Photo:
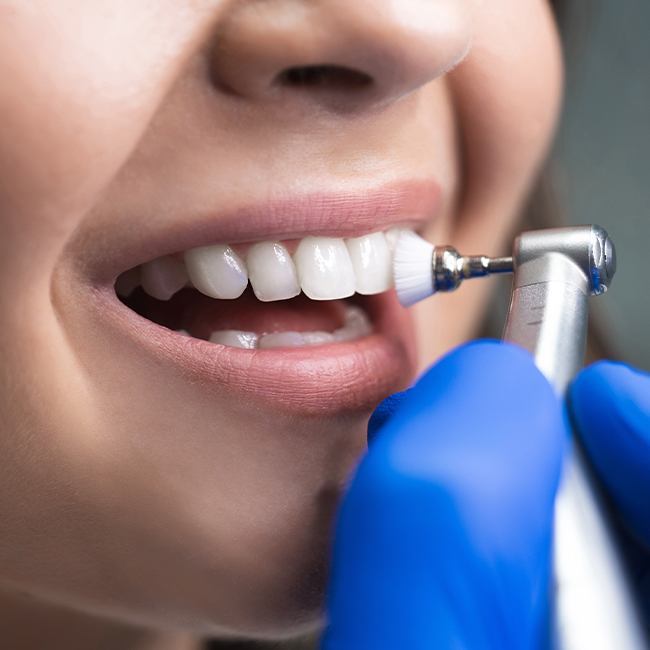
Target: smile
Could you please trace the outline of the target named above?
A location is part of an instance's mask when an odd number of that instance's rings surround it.
[[[371,192],[357,196],[320,196],[257,207],[218,219],[194,220],[192,227],[174,227],[145,239],[121,240],[103,236],[97,243],[108,247],[89,260],[95,280],[91,293],[98,321],[112,330],[108,337],[131,350],[128,354],[179,371],[194,384],[239,398],[244,394],[294,412],[324,413],[371,407],[388,394],[405,386],[412,376],[416,362],[410,315],[398,304],[392,285],[392,247],[400,229],[417,229],[430,220],[437,207],[439,192],[435,184],[425,181]],[[114,270],[116,257],[123,270]],[[119,243],[121,253],[110,255]]]
[[[234,246],[223,244],[198,247],[179,254],[160,257],[121,274],[116,283],[116,291],[126,305],[147,318],[184,334],[219,344],[246,349],[261,349],[310,346],[357,340],[372,333],[371,321],[361,305],[352,301],[341,302],[355,295],[374,295],[388,291],[392,286],[392,249],[400,230],[396,228],[348,239],[308,236],[299,241],[285,242],[270,241]],[[335,304],[310,304],[310,301],[326,302]]]

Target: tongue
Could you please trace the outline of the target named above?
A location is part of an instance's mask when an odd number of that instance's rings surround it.
[[[287,300],[263,303],[256,299],[250,288],[237,300],[214,300],[192,289],[184,289],[164,304],[141,293],[136,310],[143,316],[173,329],[185,329],[195,337],[207,339],[213,331],[226,330],[238,330],[262,333],[293,331],[324,331],[331,332],[344,325],[345,305],[343,300],[329,301],[312,301],[303,295]]]

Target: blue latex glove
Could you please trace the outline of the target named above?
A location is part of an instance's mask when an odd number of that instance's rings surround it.
[[[329,624],[322,645],[327,650],[533,649],[543,645],[549,607],[550,556],[552,537],[553,502],[559,477],[565,428],[561,405],[527,353],[513,345],[495,342],[478,342],[458,348],[429,370],[412,389],[386,400],[370,421],[371,446],[354,476],[339,513],[328,605]]]
[[[645,615],[650,624],[650,375],[635,370],[621,363],[600,362],[583,370],[572,385],[569,400],[573,418],[590,461],[611,497],[615,508],[635,542],[630,542],[627,548],[634,579],[639,588]]]

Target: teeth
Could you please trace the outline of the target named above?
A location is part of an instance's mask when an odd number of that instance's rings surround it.
[[[319,331],[315,331],[311,332],[303,332],[302,334],[306,345],[320,345],[333,342],[334,340],[334,334],[329,332]]]
[[[356,293],[368,295],[380,293],[388,290],[392,284],[392,274],[391,255],[384,233],[379,232],[368,235],[347,240],[347,246],[356,279]]]
[[[226,245],[215,245],[195,248],[186,252],[184,256],[188,274],[195,288],[206,295],[218,299],[234,299],[240,296],[244,291],[248,282],[247,270],[243,261],[231,247]]]
[[[259,349],[267,349],[283,347],[301,347],[326,344],[336,341],[333,333],[318,331],[310,332],[282,332],[266,334],[259,338]]]
[[[188,277],[184,264],[180,261],[170,256],[165,256],[146,263],[141,266],[141,284],[146,293],[153,297],[164,301],[168,300],[178,291],[186,285]]]
[[[294,331],[277,332],[262,334],[233,330],[227,330],[213,331],[209,339],[210,341],[232,347],[248,349],[265,349],[321,345],[334,342],[349,342],[365,337],[372,333],[372,327],[364,311],[357,306],[347,306],[345,316],[344,325],[333,332],[317,331],[298,332]],[[184,330],[179,330],[179,333],[187,334]]]
[[[301,347],[305,345],[305,338],[302,332],[278,332],[262,335],[259,340],[258,345],[259,349],[266,349],[282,347]]]
[[[248,349],[255,349],[258,344],[258,335],[253,332],[248,332],[232,330],[225,330],[221,331],[216,331],[212,333],[209,340],[214,343],[217,343],[233,347]]]
[[[298,280],[296,269],[293,261],[287,250],[282,244],[274,242],[262,242],[252,246],[248,252],[247,259],[248,272],[252,288],[257,298],[261,301],[273,301],[291,298],[299,294],[301,289]]]
[[[300,241],[292,257],[283,243],[271,241],[251,244],[246,255],[246,263],[230,245],[222,244],[194,248],[185,252],[182,261],[178,255],[162,257],[120,274],[114,286],[119,296],[126,297],[141,283],[145,292],[160,300],[168,300],[184,286],[193,286],[202,293],[215,299],[237,299],[245,290],[249,281],[257,298],[264,302],[283,300],[295,297],[302,291],[312,300],[334,300],[348,297],[356,293],[370,295],[387,291],[393,284],[392,260],[395,243],[403,229],[393,228],[385,232],[378,232],[350,239],[308,236]]]
[[[400,236],[404,229],[400,228],[392,228],[385,232],[385,237],[388,248],[391,254],[393,254],[398,240]]]
[[[302,289],[307,296],[314,300],[333,300],[351,296],[355,290],[355,278],[354,271],[346,245],[342,239],[321,237],[307,237],[301,241],[294,255],[294,259]]]

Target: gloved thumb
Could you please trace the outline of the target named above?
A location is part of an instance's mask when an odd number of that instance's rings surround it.
[[[412,389],[384,404],[370,428],[376,437],[354,476],[339,513],[328,603],[328,628],[323,642],[326,650],[465,648],[533,648],[542,634],[548,602],[554,495],[559,478],[565,429],[560,402],[526,351],[512,345],[494,342],[478,342],[453,351],[424,375]]]

